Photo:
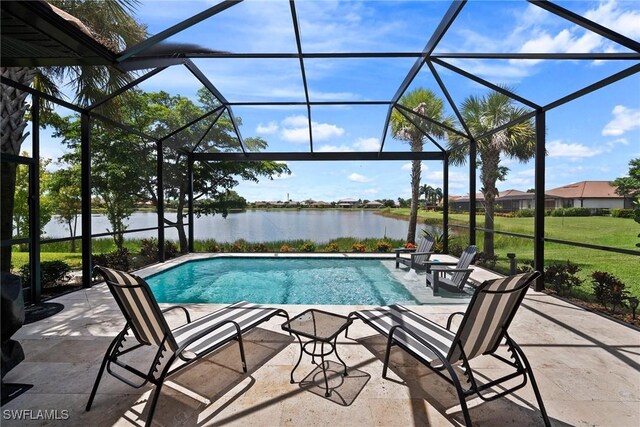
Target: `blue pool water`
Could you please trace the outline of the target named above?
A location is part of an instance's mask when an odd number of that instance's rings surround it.
[[[348,305],[377,305],[394,303],[409,304],[417,303],[409,291],[391,275],[388,269],[378,260],[365,259],[313,258],[218,258],[184,263],[146,279],[159,302],[176,303],[231,303],[241,300],[266,304],[325,304]]]

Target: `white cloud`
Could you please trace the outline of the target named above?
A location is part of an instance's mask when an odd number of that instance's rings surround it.
[[[306,116],[298,115],[286,117],[281,123],[282,127],[281,136],[285,141],[296,143],[308,143],[309,139],[308,120]],[[342,136],[344,133],[344,129],[332,124],[326,123],[319,123],[312,120],[312,129],[314,141],[321,141]]]
[[[360,174],[356,173],[351,173],[347,178],[351,181],[361,183],[365,183],[370,182],[373,180],[372,179]]]
[[[550,157],[587,158],[592,157],[601,153],[601,150],[591,148],[581,144],[575,143],[564,143],[559,140],[555,140],[546,145]]]
[[[312,126],[313,136],[315,140],[324,140],[336,137],[342,136],[344,133],[344,129],[332,124],[312,122]]]
[[[411,171],[412,167],[412,163],[410,162],[403,164],[401,167],[402,170],[407,171]]]
[[[622,105],[616,105],[612,111],[614,117],[610,122],[606,124],[602,131],[602,136],[619,136],[627,132],[640,127],[640,109],[634,109],[626,107]]]
[[[268,135],[276,133],[279,128],[278,124],[274,121],[272,121],[265,125],[261,123],[257,125],[256,132],[259,133],[264,134],[268,134]]]
[[[376,188],[369,188],[371,189],[367,189],[363,190],[364,195],[365,194],[374,195],[379,193],[379,190]]]
[[[361,151],[378,151],[380,147],[380,142],[378,138],[372,137],[370,138],[359,138],[353,145],[356,150]]]

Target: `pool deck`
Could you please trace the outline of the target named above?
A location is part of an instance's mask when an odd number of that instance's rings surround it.
[[[401,350],[392,350],[390,379],[381,379],[385,340],[358,320],[349,328],[349,337],[339,336],[338,351],[349,367],[350,376],[331,378],[332,396],[327,398],[314,382],[289,384],[289,374],[298,357],[299,344],[280,329],[281,319],[275,318],[248,333],[244,340],[249,373],[242,373],[236,344],[230,344],[172,377],[162,392],[153,425],[324,426],[463,425],[462,415],[453,389]],[[558,426],[640,426],[640,332],[551,296],[530,290],[510,329],[511,336],[520,344],[531,363],[552,424]],[[84,408],[104,351],[123,325],[123,319],[106,286],[102,284],[55,299],[66,308],[52,317],[23,327],[15,336],[25,348],[26,359],[5,377],[5,382],[34,384],[32,388],[3,407],[2,425],[127,426],[143,424],[150,388],[133,389],[106,375],[103,380],[91,412],[85,412]],[[471,417],[476,426],[541,426],[541,417],[529,385],[512,395],[492,402],[484,402],[476,398],[469,400]],[[38,410],[68,410],[68,420],[8,420],[6,410],[31,410],[34,418]],[[462,310],[461,304],[411,306],[415,311],[439,323],[445,322],[449,313]],[[472,363],[482,375],[491,378],[504,372],[491,358],[480,357]],[[296,381],[317,373],[305,355],[296,372]],[[187,305],[196,318],[221,306],[212,304]],[[315,306],[344,315],[365,306]],[[140,275],[147,275],[180,261],[173,260],[162,266],[154,266],[140,271]],[[491,277],[493,273],[476,268],[472,277],[479,281]],[[280,306],[293,315],[311,307],[305,305]],[[169,324],[179,324],[178,313],[168,316]]]

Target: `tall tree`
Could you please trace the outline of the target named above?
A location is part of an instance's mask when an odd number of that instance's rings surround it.
[[[135,0],[105,0],[101,1],[83,0],[49,0],[50,4],[70,14],[81,21],[80,27],[113,51],[117,52],[143,40],[146,35],[145,27],[137,23],[132,15],[139,2]],[[87,105],[120,87],[130,80],[130,76],[119,72],[112,67],[74,67],[29,68],[25,67],[0,67],[0,75],[27,86],[31,86],[60,97],[61,93],[56,84],[66,81],[76,93],[75,101],[82,105]],[[25,131],[28,125],[27,113],[29,109],[27,93],[6,85],[0,85],[2,93],[2,106],[1,153],[19,155],[22,143],[29,136]],[[0,212],[0,239],[5,240],[12,239],[12,225],[16,179],[16,164],[3,161],[1,171],[1,179],[0,198],[3,206]],[[7,246],[0,249],[0,270],[9,271],[11,263],[11,248]],[[115,110],[103,112],[113,114]]]
[[[76,235],[78,218],[81,213],[81,201],[80,168],[77,163],[68,168],[59,169],[52,173],[49,186],[50,190],[50,196],[53,209],[58,216],[57,221],[66,225],[71,238],[71,252],[75,252],[76,248],[76,242],[74,238]]]
[[[531,120],[526,120],[480,140],[476,141],[477,149],[477,162],[481,169],[480,178],[482,186],[481,191],[484,197],[485,217],[484,229],[494,230],[494,219],[495,201],[498,196],[497,181],[504,181],[509,169],[500,165],[501,157],[505,157],[523,162],[530,160],[535,154],[535,128]],[[463,101],[461,112],[462,116],[473,135],[480,135],[512,121],[528,112],[525,108],[517,106],[512,99],[501,93],[493,91],[484,96],[470,96]],[[450,161],[456,165],[464,165],[467,161],[469,154],[469,146],[468,141],[452,133],[449,137]],[[483,251],[490,255],[494,255],[494,233],[485,232]]]
[[[14,214],[13,223],[16,237],[26,237],[30,235],[29,224],[29,167],[26,165],[19,165],[17,169],[16,180]],[[41,159],[39,163],[40,187],[40,228],[39,233],[44,234],[43,230],[46,224],[51,220],[53,212],[51,202],[49,195],[49,181],[50,173],[46,168],[52,160],[49,159]],[[25,151],[22,156],[29,156]]]
[[[398,110],[394,110],[391,117],[391,129],[394,137],[409,143],[412,152],[421,152],[426,138],[424,132],[437,139],[445,138],[446,134],[443,128],[413,114],[412,120],[419,125],[421,129],[417,128],[402,114]],[[430,90],[422,88],[417,88],[401,97],[398,103],[436,121],[450,123],[452,119],[444,116],[444,102]],[[413,160],[411,171],[411,205],[407,241],[415,244],[415,239],[420,192],[421,166],[421,160]]]
[[[425,199],[425,209],[428,208],[429,203],[432,201],[434,193],[434,189],[430,186],[425,184],[420,187],[420,194],[424,195]]]
[[[634,197],[640,195],[640,157],[629,160],[629,171],[627,176],[617,178],[612,183],[616,188],[616,193],[621,196]]]

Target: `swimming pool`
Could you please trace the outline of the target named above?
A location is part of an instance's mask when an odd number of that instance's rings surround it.
[[[146,279],[159,302],[176,303],[231,303],[241,300],[265,304],[325,304],[348,305],[375,305],[395,303],[408,304],[418,304],[417,300],[394,276],[390,270],[379,260],[371,259],[319,258],[248,258],[223,257],[187,262],[152,276]]]

